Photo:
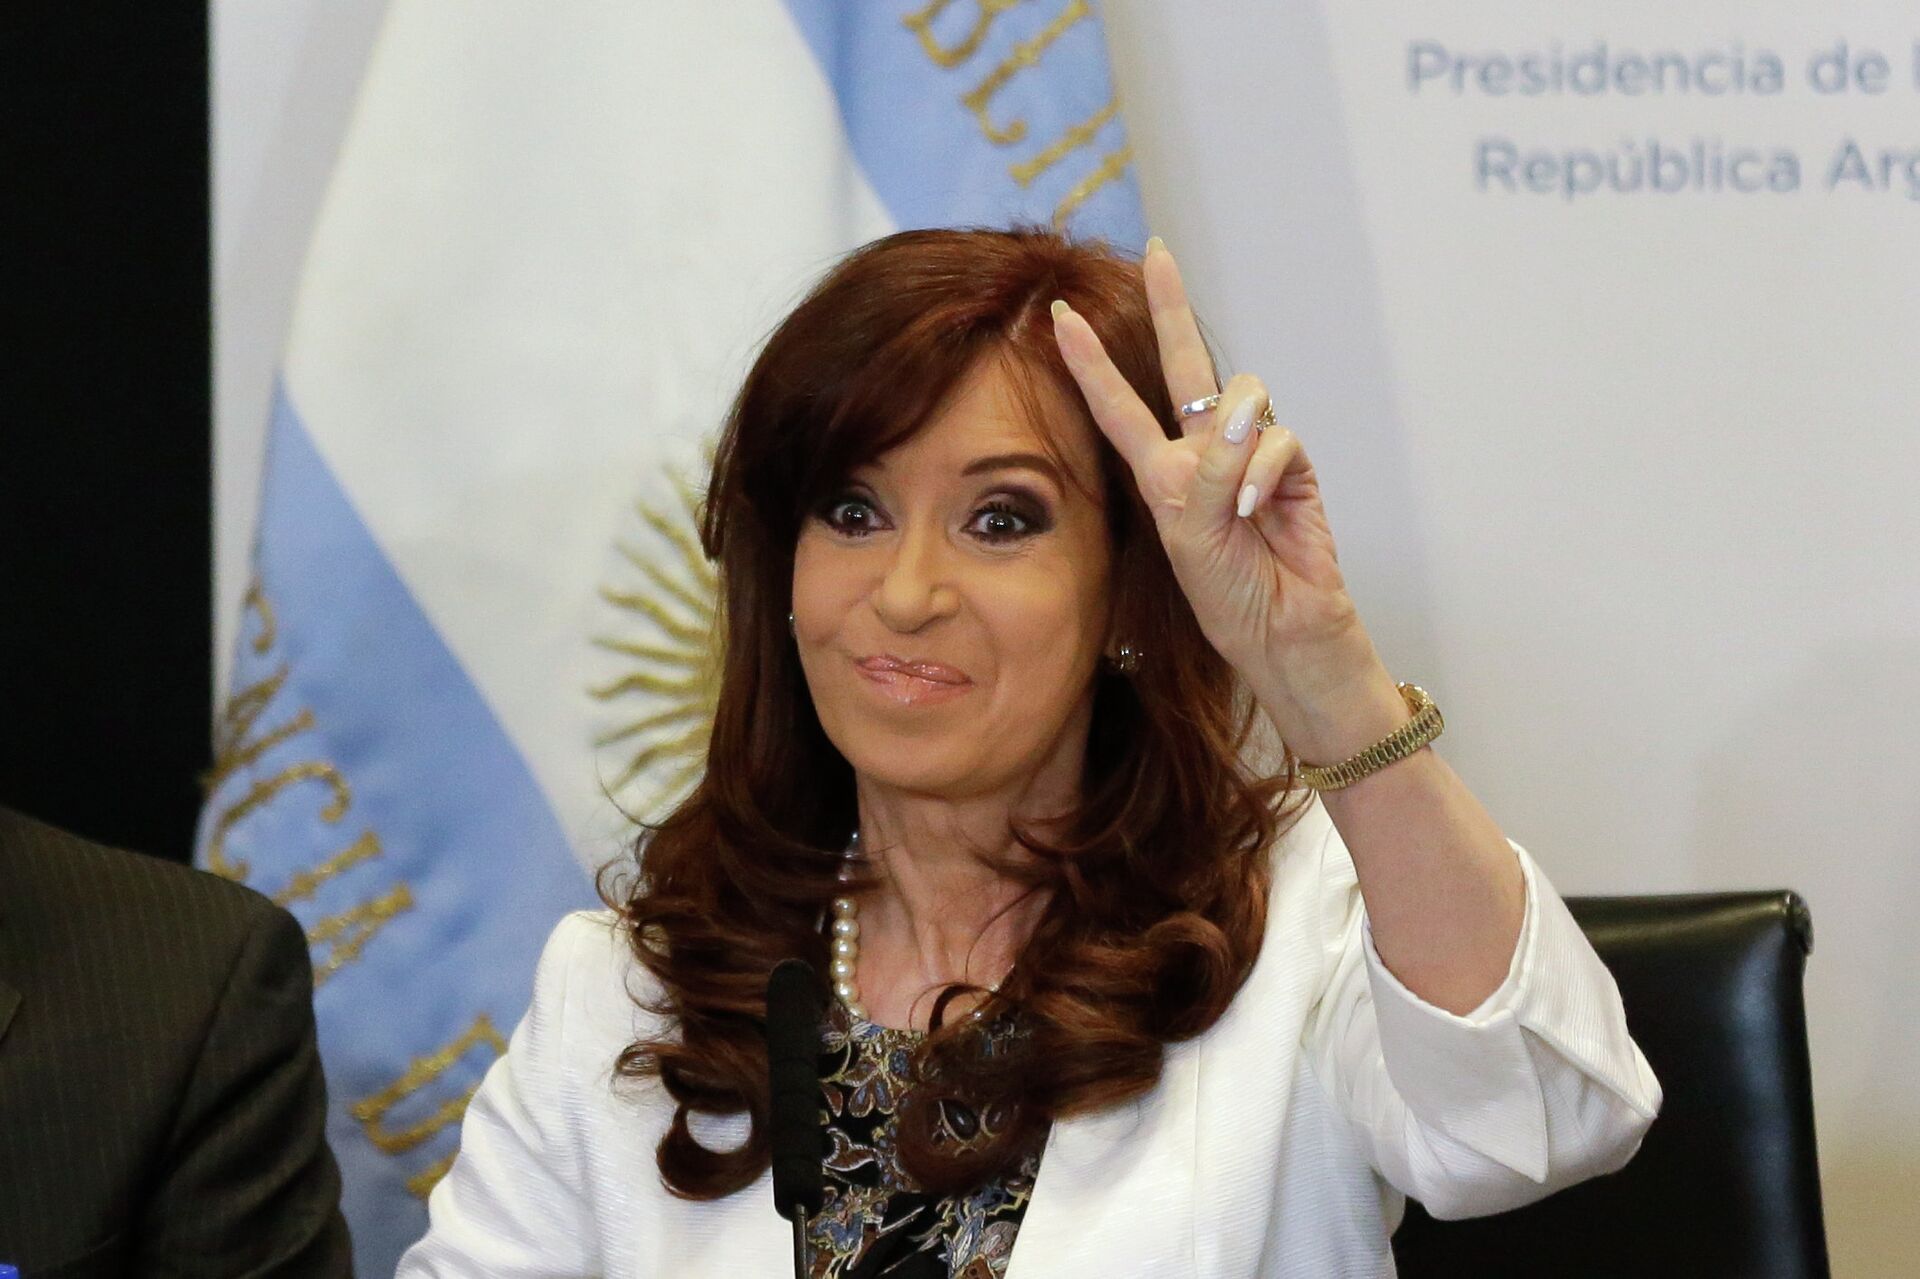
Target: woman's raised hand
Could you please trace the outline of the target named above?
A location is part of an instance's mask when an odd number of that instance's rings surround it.
[[[1376,700],[1384,673],[1344,584],[1315,472],[1296,435],[1282,424],[1255,429],[1269,404],[1268,390],[1257,378],[1243,374],[1216,388],[1212,365],[1173,258],[1157,237],[1148,244],[1143,270],[1165,381],[1176,407],[1219,393],[1217,406],[1184,419],[1179,439],[1169,439],[1163,425],[1115,367],[1087,320],[1061,302],[1054,303],[1055,338],[1097,424],[1128,464],[1154,519],[1175,573],[1206,637],[1249,683],[1286,737],[1291,729],[1304,740],[1317,722],[1336,714],[1332,701],[1353,696],[1357,684]]]

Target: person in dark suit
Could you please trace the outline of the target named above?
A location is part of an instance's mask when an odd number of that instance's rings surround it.
[[[0,1264],[16,1265],[27,1279],[76,1279],[81,1276],[350,1276],[349,1236],[339,1209],[340,1178],[324,1134],[326,1100],[311,1003],[311,967],[304,933],[292,916],[249,888],[185,866],[97,846],[0,807]]]

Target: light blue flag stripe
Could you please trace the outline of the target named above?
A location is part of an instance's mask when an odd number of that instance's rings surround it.
[[[1015,220],[1046,223],[1083,187],[1091,190],[1065,217],[1064,226],[1076,236],[1103,238],[1123,250],[1138,252],[1146,235],[1146,221],[1109,72],[1103,25],[1091,0],[1024,0],[1000,11],[983,0],[938,4],[786,0],[788,8],[833,89],[853,152],[880,199],[902,228],[1006,224]]]
[[[456,1149],[457,1125],[440,1126],[411,1146],[407,1131],[476,1084],[499,1044],[471,1035],[480,1016],[504,1039],[525,1009],[540,948],[555,921],[569,909],[596,904],[591,889],[528,766],[375,541],[328,468],[282,387],[271,420],[256,557],[258,587],[265,603],[244,625],[233,672],[236,691],[285,676],[246,736],[257,742],[311,712],[313,726],[296,731],[220,782],[202,816],[202,861],[210,861],[219,821],[255,787],[293,779],[234,825],[218,855],[226,864],[249,862],[247,881],[269,894],[294,892],[290,906],[310,931],[340,926],[370,904],[393,911],[324,982],[314,996],[330,1093],[329,1139],[345,1170],[345,1207],[355,1233],[357,1268],[364,1274],[390,1273],[400,1251],[426,1229],[424,1203],[405,1184]],[[354,1116],[354,1103],[378,1101],[412,1063],[459,1045],[464,1034],[469,1044],[374,1119]],[[294,876],[316,870],[370,836],[379,850],[300,893]],[[313,945],[316,968],[323,968],[354,944],[356,928]]]

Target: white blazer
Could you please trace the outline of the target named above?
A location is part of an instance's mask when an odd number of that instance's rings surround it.
[[[1067,1276],[1391,1276],[1390,1238],[1409,1195],[1443,1218],[1500,1212],[1625,1164],[1660,1106],[1661,1088],[1627,1031],[1616,985],[1530,855],[1514,843],[1527,883],[1526,920],[1506,982],[1474,1012],[1458,1017],[1419,1000],[1387,971],[1374,949],[1350,855],[1317,797],[1277,844],[1268,927],[1256,968],[1221,1020],[1203,1036],[1168,1048],[1159,1084],[1139,1101],[1054,1123],[1010,1262],[1009,1279]],[[458,1160],[429,1197],[430,1231],[401,1259],[400,1276],[606,1276],[619,1279],[782,1275],[791,1272],[791,1227],[774,1212],[769,1177],[721,1201],[684,1202],[664,1190],[654,1156],[673,1109],[657,1083],[610,1085],[614,1056],[648,1026],[629,993],[647,988],[612,912],[578,913],[560,923],[540,960],[532,1006],[469,1105]],[[694,1126],[709,1146],[745,1136],[744,1117]]]

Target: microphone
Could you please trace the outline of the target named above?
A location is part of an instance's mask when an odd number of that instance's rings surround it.
[[[824,1199],[823,1170],[825,1143],[820,1114],[822,1102],[819,1074],[824,995],[813,968],[803,960],[790,958],[775,966],[769,978],[766,1000],[766,1032],[771,1090],[770,1133],[775,1208],[794,1224],[796,1277],[803,1279],[809,1274],[805,1229],[807,1218],[821,1209]]]

